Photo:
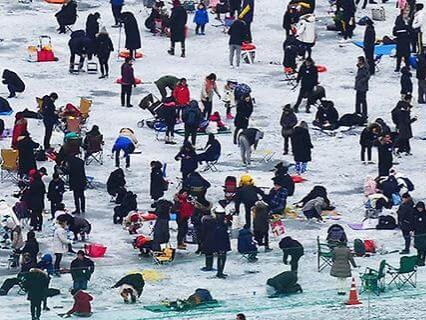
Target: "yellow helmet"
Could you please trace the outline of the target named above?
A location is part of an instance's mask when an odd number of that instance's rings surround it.
[[[254,185],[254,181],[252,177],[249,174],[245,174],[240,177],[240,186]]]

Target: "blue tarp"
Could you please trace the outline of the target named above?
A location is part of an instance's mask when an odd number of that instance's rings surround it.
[[[388,44],[386,45],[383,44],[379,45],[375,45],[375,49],[374,52],[376,56],[379,55],[391,55],[392,51],[396,50],[396,44]],[[362,48],[364,47],[363,42],[364,41],[353,41],[354,44],[359,47]]]

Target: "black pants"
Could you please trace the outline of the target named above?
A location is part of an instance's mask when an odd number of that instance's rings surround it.
[[[310,107],[313,103],[315,101],[312,101],[312,91],[313,90],[302,87],[301,86],[297,100],[294,106],[294,110],[298,111],[298,109],[303,99],[303,98],[307,98],[306,110],[309,111]]]
[[[77,190],[73,190],[73,194],[75,206],[75,209],[76,213],[85,212],[85,200],[84,189],[79,189]]]
[[[199,33],[200,30],[203,35],[205,30],[205,26],[204,24],[202,25],[198,25],[197,23],[196,28],[196,34],[200,34]]]
[[[375,73],[375,67],[374,52],[366,52],[364,49],[364,54],[366,59],[367,65],[368,63],[370,75],[374,75]]]
[[[198,128],[193,126],[189,126],[185,125],[185,135],[184,140],[187,141],[188,141],[189,136],[191,136],[191,142],[194,147],[196,143],[197,130]]]
[[[352,38],[353,34],[354,27],[353,26],[351,23],[352,23],[354,17],[353,16],[348,14],[344,14],[343,21],[344,26],[343,31],[342,33],[345,40],[349,38]]]
[[[159,91],[161,96],[161,100],[164,102],[167,97],[167,92],[166,88],[170,88],[168,89],[172,90],[174,89],[169,87],[159,86],[157,84],[157,87]]]
[[[44,149],[46,150],[50,148],[50,142],[53,130],[53,125],[46,125],[45,123],[45,128],[44,145]]]
[[[34,299],[30,300],[30,305],[31,315],[33,319],[39,319],[41,315],[41,307],[42,299],[36,298],[38,299]]]
[[[176,43],[180,42],[181,44],[181,49],[184,54],[185,50],[185,40],[183,41],[171,41],[171,49],[173,52],[173,54],[175,49]]]
[[[227,255],[226,251],[221,251],[217,253],[217,275],[223,275],[223,273],[226,261]]]
[[[425,265],[426,255],[426,251],[422,250],[417,250],[418,262],[418,266],[423,266]]]
[[[410,231],[408,230],[401,230],[402,232],[405,243],[405,245],[404,250],[408,251],[410,250],[411,240]]]
[[[367,5],[368,1],[369,0],[364,0],[363,4],[362,9],[365,9]],[[356,0],[356,5],[358,5],[361,1],[362,0]]]
[[[35,230],[40,231],[42,230],[43,220],[42,210],[31,210],[30,219],[30,224]]]
[[[372,147],[370,146],[361,146],[361,161],[366,161],[365,158],[365,153],[367,153],[367,160],[370,161],[372,160]]]
[[[248,43],[252,43],[253,38],[252,40],[251,24],[251,21],[250,23],[246,22],[247,38]]]
[[[397,55],[396,66],[396,70],[399,71],[401,66],[402,59],[404,58],[405,65],[409,68],[410,67],[409,62],[409,55]]]
[[[61,253],[55,253],[54,272],[59,272],[60,268],[60,264],[62,259],[63,254]]]
[[[251,208],[256,204],[254,203],[244,203],[245,213],[245,224],[249,229],[251,226]]]
[[[410,144],[409,139],[398,139],[397,143],[398,145],[398,153],[400,153],[404,152],[409,153],[411,152],[411,148]]]
[[[367,116],[367,103],[366,96],[367,92],[357,91],[356,92],[355,112],[358,114],[361,114],[365,116]]]
[[[298,263],[301,257],[300,255],[292,255],[291,258],[290,264],[291,268],[291,272],[292,271],[297,273],[298,269]]]
[[[130,104],[131,99],[132,89],[132,85],[121,85],[121,104],[123,107],[126,106],[128,107],[131,106],[131,102]]]
[[[116,167],[120,167],[120,150],[116,150],[118,151],[115,151],[115,165]],[[127,155],[126,158],[126,168],[129,168],[130,166],[130,155]]]
[[[109,70],[108,59],[100,58],[98,58],[100,67],[101,74],[102,76],[104,75],[108,76],[109,72]]]
[[[116,6],[112,5],[112,11],[114,18],[115,22],[115,26],[116,25],[120,24],[120,22],[122,6]]]
[[[183,219],[179,219],[178,217],[177,222],[178,226],[177,241],[178,245],[181,244],[183,244],[187,234],[188,230],[188,218]]]
[[[167,124],[166,133],[165,132],[166,137],[174,137],[174,129],[175,125],[174,123],[172,124]]]
[[[203,113],[203,117],[207,120],[209,119],[212,113],[212,105],[213,105],[212,101],[201,100],[204,107]]]
[[[268,248],[269,246],[269,236],[268,232],[264,232],[254,231],[254,237],[259,246],[265,246],[265,248]]]
[[[7,294],[12,288],[22,282],[16,277],[13,278],[7,278],[3,283],[1,287],[2,291],[7,295]]]
[[[237,144],[237,141],[239,133],[241,130],[246,129],[248,128],[248,124],[247,126],[240,127],[236,126],[234,130],[233,140],[234,144]]]
[[[286,155],[289,151],[289,144],[291,137],[292,136],[285,136],[283,137],[284,139],[284,153],[286,153]]]
[[[52,221],[55,217],[55,214],[58,209],[58,205],[59,206],[61,202],[56,202],[52,201],[51,204],[51,215]]]

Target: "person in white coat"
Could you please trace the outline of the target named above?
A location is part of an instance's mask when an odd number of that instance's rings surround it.
[[[426,44],[426,23],[424,5],[421,3],[417,3],[415,7],[416,11],[414,15],[412,26],[415,31],[415,37],[417,41],[417,52],[421,52],[423,48]]]
[[[316,38],[315,25],[315,14],[306,14],[301,16],[299,21],[296,26],[296,38],[300,43],[300,45],[304,47],[306,52],[308,53],[308,57],[311,57],[311,53],[312,49],[310,49],[314,46]]]
[[[62,259],[63,254],[67,252],[68,252],[68,246],[73,242],[67,238],[66,223],[66,221],[62,220],[57,220],[57,223],[56,228],[54,232],[53,239],[53,251],[55,255],[55,259],[54,268],[55,273],[58,277],[60,274],[60,263]]]

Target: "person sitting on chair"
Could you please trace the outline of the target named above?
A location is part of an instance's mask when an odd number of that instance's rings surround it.
[[[257,251],[257,246],[254,240],[253,239],[253,235],[250,230],[250,226],[246,224],[239,232],[238,237],[238,251],[239,253],[244,255],[248,255],[248,261],[251,262],[255,262],[258,260],[257,255],[258,249]]]
[[[337,129],[339,125],[338,124],[339,117],[338,112],[334,106],[334,103],[331,101],[322,100],[320,106],[318,107],[315,120],[313,121],[313,125],[317,126],[323,130],[333,130]]]
[[[210,133],[208,136],[208,140],[203,153],[197,155],[197,160],[201,165],[203,161],[208,162],[213,162],[218,160],[221,154],[221,145],[219,141],[215,138],[214,134]]]
[[[91,154],[91,149],[98,147],[100,147],[104,144],[103,139],[103,137],[99,130],[99,128],[97,125],[93,125],[92,129],[88,132],[86,134],[85,138],[84,138],[82,146],[85,151],[85,159],[87,159],[92,153]],[[100,141],[100,146],[98,146],[92,145],[97,142],[95,141]]]
[[[66,26],[71,25],[72,25],[76,22],[77,18],[77,3],[73,0],[64,0],[64,3],[60,11],[55,14],[57,20],[59,25],[58,32],[59,30],[59,34],[66,33]]]

